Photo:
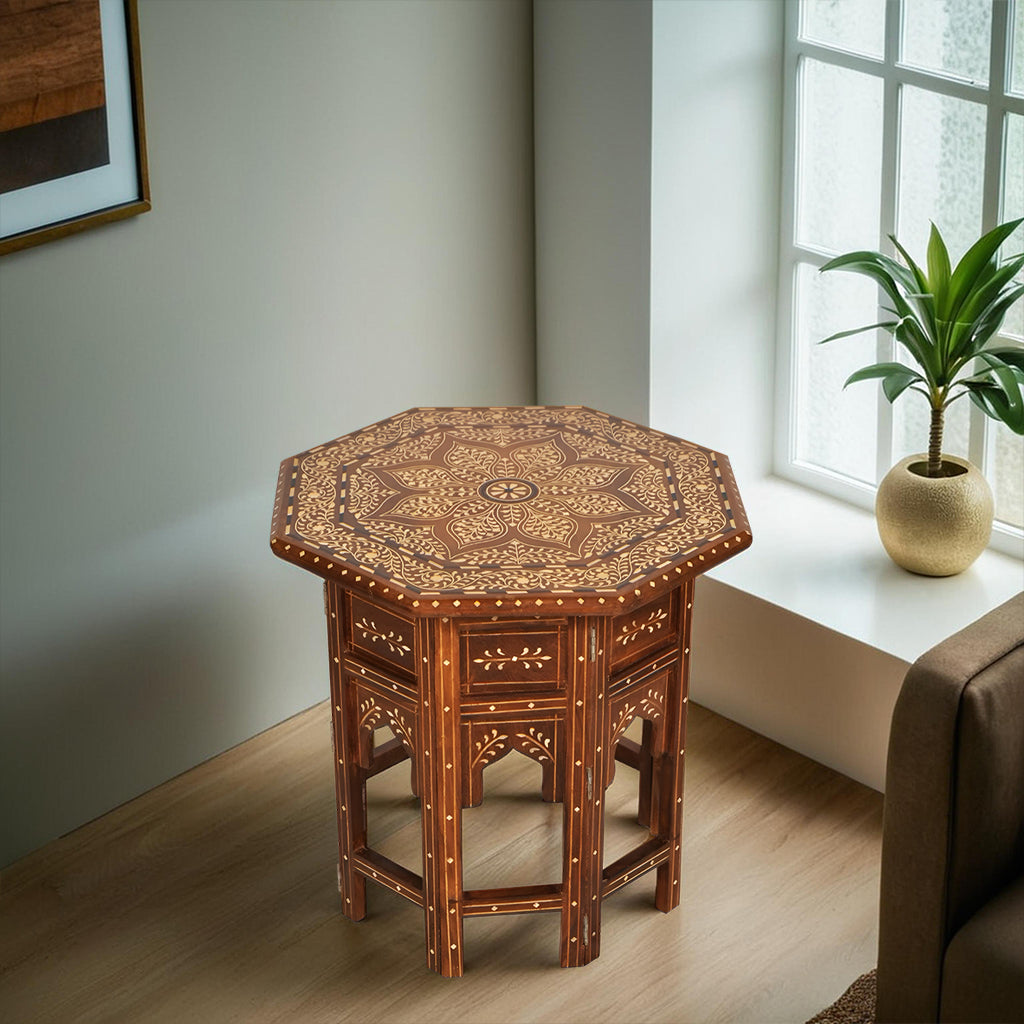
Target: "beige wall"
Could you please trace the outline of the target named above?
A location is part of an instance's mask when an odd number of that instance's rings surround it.
[[[537,257],[537,357],[539,401],[550,404],[584,404],[646,424],[649,411],[651,107],[651,0],[537,0],[535,7],[535,126]]]
[[[3,681],[0,696],[0,864],[301,709],[327,694],[317,581],[273,559],[266,544],[277,465],[281,457],[414,404],[520,403],[534,400],[531,10],[528,0],[476,4],[218,0],[141,0],[139,17],[154,211],[141,217],[5,257],[0,264]]]

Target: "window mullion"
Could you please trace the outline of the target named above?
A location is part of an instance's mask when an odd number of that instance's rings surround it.
[[[1007,88],[1008,24],[1009,4],[1004,0],[995,0],[992,6],[992,29],[990,49],[990,71],[986,126],[986,146],[984,168],[982,231],[987,232],[996,226],[1001,216],[1001,188],[1005,134],[1005,103]],[[985,414],[972,402],[970,407],[968,445],[968,459],[987,473],[989,439],[992,435]]]
[[[987,110],[982,231],[989,231],[997,225],[1000,215],[1000,187],[1002,171],[1007,80],[1008,16],[1009,3],[996,1],[993,5],[990,57],[990,78]]]
[[[798,0],[787,0],[785,14],[783,156],[783,179],[785,183],[781,204],[779,280],[777,332],[779,339],[785,339],[784,345],[777,345],[776,381],[779,398],[776,404],[775,427],[775,463],[789,468],[793,463],[796,451],[797,396],[799,392],[796,377],[798,367],[795,289],[796,268],[799,254],[795,246],[798,192],[799,156],[799,54],[795,44],[799,31],[799,13]]]
[[[899,174],[899,145],[900,83],[893,72],[899,57],[902,20],[902,0],[889,0],[886,6],[885,58],[883,90],[883,123],[881,191],[879,233],[879,249],[894,255],[893,246],[887,237],[896,230]],[[881,396],[878,400],[878,425],[876,445],[876,478],[880,481],[892,465],[893,453],[893,410],[891,404]],[[877,331],[877,361],[884,361],[894,358],[895,342],[887,332]],[[878,305],[879,322],[889,315]]]

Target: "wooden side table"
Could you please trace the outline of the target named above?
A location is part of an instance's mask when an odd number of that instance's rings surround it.
[[[365,916],[367,879],[395,891],[424,909],[428,967],[447,977],[463,973],[463,919],[472,915],[555,911],[561,914],[561,965],[583,966],[599,955],[601,900],[647,871],[657,870],[655,905],[666,912],[678,906],[686,703],[693,585],[696,576],[747,547],[752,539],[726,456],[672,437],[583,407],[414,409],[287,459],[281,465],[271,538],[273,552],[325,579],[339,830],[339,886],[345,914],[356,922]],[[481,802],[483,769],[514,749],[541,763],[543,798],[564,803],[562,884],[465,891],[462,884],[461,810]],[[365,780],[409,757],[422,809],[423,864],[419,875],[367,846]],[[639,822],[649,826],[649,840],[611,864],[603,864],[603,796],[618,760],[640,771]],[[621,735],[636,717],[644,720],[641,744]],[[394,739],[376,746],[373,733],[386,725]]]

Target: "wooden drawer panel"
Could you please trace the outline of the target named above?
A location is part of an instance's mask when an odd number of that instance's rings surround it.
[[[463,691],[473,693],[560,689],[564,687],[566,630],[563,625],[526,628],[514,623],[506,632],[500,629],[463,633],[461,640]]]
[[[678,592],[673,592],[632,612],[616,617],[612,625],[612,666],[617,667],[634,662],[657,649],[676,643],[678,635]]]
[[[412,622],[353,594],[350,601],[349,642],[352,651],[356,656],[365,655],[400,668],[414,675],[416,670],[415,653],[415,630]]]

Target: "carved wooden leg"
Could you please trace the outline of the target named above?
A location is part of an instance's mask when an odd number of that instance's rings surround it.
[[[422,798],[422,787],[420,779],[419,758],[412,758],[411,762],[410,781],[410,789],[413,796],[417,798]]]
[[[638,759],[639,783],[637,820],[640,825],[648,827],[651,825],[651,807],[653,772],[653,752],[654,730],[653,724],[644,718],[642,725],[642,739]]]
[[[366,913],[366,879],[354,869],[353,854],[366,847],[365,786],[366,773],[360,765],[357,713],[353,705],[353,695],[342,670],[341,604],[344,597],[339,587],[326,586],[332,705],[332,726],[339,842],[338,885],[344,914],[355,921],[363,920]]]
[[[445,977],[457,977],[463,974],[461,809],[463,789],[458,682],[456,677],[457,637],[449,620],[420,622],[420,650],[424,652],[425,663],[420,674],[421,724],[419,757],[424,851],[423,873],[425,925],[428,967]]]
[[[551,759],[541,760],[542,772],[542,799],[547,802],[562,802],[564,798],[565,784],[565,759],[563,755],[564,740],[560,739],[555,745]],[[557,723],[553,723],[552,728],[557,731],[560,727]]]
[[[693,581],[689,581],[681,590],[682,603],[681,656],[677,671],[671,672],[665,710],[665,753],[656,758],[654,770],[654,810],[657,833],[672,843],[670,858],[657,869],[655,904],[658,909],[667,912],[678,906],[680,899],[680,874],[681,858],[685,729],[687,705],[691,614],[693,598]]]
[[[604,753],[604,678],[607,672],[606,639],[607,620],[581,618],[574,621],[567,698],[565,763],[563,883],[560,962],[563,967],[583,966],[599,956],[603,839]]]
[[[556,795],[556,772],[554,762],[544,762],[542,765],[542,799],[547,802],[557,802]]]

